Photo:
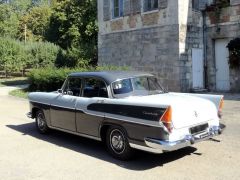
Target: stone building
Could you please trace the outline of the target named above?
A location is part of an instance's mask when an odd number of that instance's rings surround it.
[[[221,90],[226,91],[239,89],[240,76],[238,71],[229,70],[227,61],[226,43],[235,37],[240,36],[240,0],[231,0],[229,7],[223,8],[217,23],[212,11],[210,12],[206,11],[206,7],[214,3],[214,0],[98,0],[99,41],[98,42],[99,64],[104,65],[104,64],[122,66],[128,66],[136,70],[150,72],[158,76],[165,87],[172,91],[178,91],[187,92],[193,89],[200,89]],[[216,58],[226,56],[220,66],[228,68],[217,69],[218,65]],[[224,77],[221,77],[221,73],[226,73]],[[222,55],[223,49],[226,54]],[[226,76],[230,77],[227,80]]]

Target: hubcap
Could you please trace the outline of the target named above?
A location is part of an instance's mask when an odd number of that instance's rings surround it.
[[[39,113],[37,117],[37,123],[40,130],[44,130],[45,126],[45,122],[44,117],[42,113]]]
[[[120,154],[125,150],[125,145],[124,136],[122,132],[120,130],[116,129],[112,131],[110,135],[110,143],[111,147],[115,153]]]

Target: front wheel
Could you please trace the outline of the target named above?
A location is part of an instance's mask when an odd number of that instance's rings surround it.
[[[113,126],[107,130],[106,137],[106,145],[108,150],[112,156],[118,159],[123,160],[129,160],[132,156],[132,151],[133,151],[129,145],[127,137],[125,132],[122,128]]]
[[[49,128],[48,128],[44,114],[42,110],[38,110],[40,111],[37,111],[36,116],[36,126],[38,130],[41,134],[46,134],[49,130]]]

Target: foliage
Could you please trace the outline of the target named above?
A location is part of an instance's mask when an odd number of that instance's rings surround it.
[[[60,89],[64,81],[69,73],[74,72],[80,72],[93,71],[97,71],[102,70],[100,71],[107,70],[126,70],[129,68],[125,67],[106,66],[104,67],[100,67],[92,68],[94,67],[84,68],[78,68],[74,69],[64,68],[56,69],[58,68],[49,68],[35,69],[29,72],[28,75],[29,80],[30,84],[29,89],[31,91],[47,91],[47,92],[51,91],[55,91],[58,89]]]
[[[10,5],[6,4],[0,4],[0,32],[1,36],[16,37],[17,33],[18,26],[19,24],[18,19],[18,15],[14,12],[12,7]]]
[[[10,90],[9,95],[21,98],[27,99],[28,94],[28,90],[26,89],[17,89],[12,91],[11,92]]]
[[[97,4],[96,0],[87,0],[83,1],[79,0],[61,0],[56,3],[50,20],[50,24],[48,33],[47,38],[48,40],[57,44],[68,52],[70,53],[74,50],[77,55],[82,58],[79,59],[75,58],[75,61],[81,61],[81,59],[87,59],[91,60],[90,64],[96,64],[97,56],[97,31],[98,31],[96,19],[97,15]],[[76,48],[78,50],[76,53]]]
[[[230,55],[229,56],[229,62],[230,68],[240,68],[240,38],[236,38],[232,40],[231,40],[227,46],[227,47],[229,50]]]
[[[60,49],[59,47],[51,43],[36,42],[34,43],[30,42],[25,44],[25,43],[8,38],[0,38],[1,43],[0,44],[0,69],[5,71],[7,76],[8,73],[23,71],[27,68],[53,67],[56,60],[58,56]]]
[[[25,47],[27,53],[25,54],[28,55],[29,64],[31,68],[36,68],[49,67],[53,67],[58,56],[59,51],[61,50],[58,46],[48,42],[29,42],[31,43],[27,43]]]
[[[24,40],[25,38],[25,26],[26,28],[26,37],[28,41],[43,41],[46,33],[46,31],[49,25],[51,13],[51,8],[47,6],[36,6],[31,9],[31,11],[30,11],[21,17],[20,22],[18,34],[18,36],[20,40]]]

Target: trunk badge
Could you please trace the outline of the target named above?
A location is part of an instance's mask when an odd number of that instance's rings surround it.
[[[195,118],[196,117],[198,117],[198,115],[197,111],[194,111]]]

